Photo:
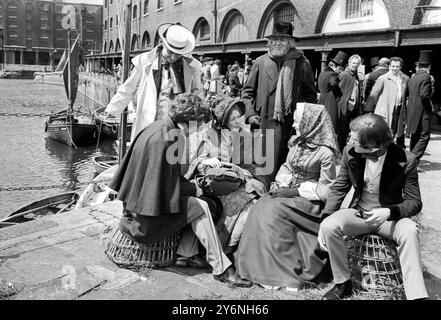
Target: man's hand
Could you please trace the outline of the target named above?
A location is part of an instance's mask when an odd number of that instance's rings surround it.
[[[214,157],[213,158],[205,159],[201,161],[201,164],[212,167],[220,167],[221,165],[221,163],[218,158]]]
[[[269,192],[268,194],[272,196],[271,197],[275,198],[277,197],[288,198],[292,198],[299,195],[298,188],[291,188],[293,189],[287,188],[280,188]]]
[[[374,228],[378,228],[379,227],[390,217],[390,209],[388,208],[378,208],[370,211],[366,211],[365,210],[364,215],[368,217],[370,217],[365,220],[366,223],[371,224]]]
[[[256,115],[255,115],[248,117],[248,123],[253,126],[253,125],[259,127],[260,127],[261,121],[261,120],[260,116]]]

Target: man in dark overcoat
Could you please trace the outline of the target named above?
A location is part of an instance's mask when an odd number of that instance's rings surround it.
[[[410,140],[410,151],[417,155],[418,161],[423,156],[430,139],[430,116],[432,109],[431,97],[432,93],[432,80],[430,74],[432,56],[432,51],[428,50],[422,50],[420,53],[420,57],[416,67],[416,72],[411,78],[408,83],[409,96],[407,114],[407,133],[411,135]]]
[[[338,101],[342,95],[339,85],[339,74],[343,71],[343,67],[346,63],[348,55],[342,51],[339,51],[335,57],[329,62],[326,68],[320,75],[318,79],[318,83],[320,94],[319,103],[325,106],[331,118],[335,130],[337,128],[338,118]]]
[[[293,114],[297,102],[317,103],[317,94],[314,83],[314,75],[310,64],[302,51],[295,48],[296,39],[293,35],[293,24],[281,21],[274,24],[273,33],[267,37],[268,39],[269,52],[257,58],[251,69],[248,79],[242,91],[242,99],[246,106],[245,120],[254,129],[262,129],[262,140],[263,152],[266,152],[266,138],[270,139],[274,148],[273,154],[265,155],[266,159],[264,174],[260,174],[265,178],[267,188],[269,187],[282,163],[285,161],[288,151],[287,142],[292,134]],[[275,134],[272,140],[271,134]]]
[[[362,114],[362,86],[363,84],[358,74],[358,68],[361,62],[361,57],[356,54],[350,57],[348,67],[339,76],[340,79],[339,86],[342,92],[342,96],[338,103],[339,111],[339,120],[336,131],[340,150],[342,151],[346,145],[349,132],[349,124],[351,120]]]

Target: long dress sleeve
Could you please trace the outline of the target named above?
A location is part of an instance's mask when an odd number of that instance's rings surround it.
[[[293,175],[293,169],[290,160],[294,154],[295,152],[296,147],[292,147],[289,151],[286,161],[282,165],[279,170],[275,178],[275,186],[278,188],[288,188],[291,183]]]
[[[300,184],[298,191],[301,196],[309,200],[317,200],[326,201],[330,188],[336,177],[336,169],[335,158],[333,154],[330,150],[326,150],[326,152],[322,154],[322,158],[320,160],[320,176],[318,182],[312,181],[306,181]]]

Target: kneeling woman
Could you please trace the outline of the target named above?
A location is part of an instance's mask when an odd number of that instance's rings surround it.
[[[241,280],[237,275],[231,262],[222,251],[221,245],[213,223],[210,210],[216,210],[209,199],[201,199],[202,191],[198,186],[190,182],[180,175],[181,170],[179,160],[173,158],[179,142],[185,142],[182,134],[189,135],[189,121],[195,121],[199,124],[209,121],[211,117],[210,110],[202,104],[201,98],[194,94],[182,94],[177,96],[171,104],[168,113],[163,119],[153,122],[137,135],[119,167],[110,185],[112,189],[118,191],[118,199],[123,202],[124,211],[119,226],[119,232],[132,242],[128,245],[126,239],[122,238],[125,243],[127,258],[133,257],[133,252],[138,247],[137,243],[147,244],[159,241],[182,229],[186,225],[190,224],[197,238],[206,248],[208,262],[212,267],[216,279],[235,286],[250,286],[249,282]],[[114,262],[116,258],[109,253],[109,248],[120,237],[113,237],[109,243],[107,254]],[[144,261],[134,261],[139,265]],[[146,256],[140,255],[140,259]]]
[[[336,178],[336,158],[339,153],[334,131],[329,115],[322,105],[298,104],[294,116],[294,126],[298,134],[289,140],[290,150],[285,163],[281,167],[269,194],[259,200],[252,208],[244,229],[236,257],[236,265],[240,276],[269,289],[275,289],[279,287],[298,289],[326,280],[331,275],[326,253],[320,251],[317,239],[322,209],[331,185]]]

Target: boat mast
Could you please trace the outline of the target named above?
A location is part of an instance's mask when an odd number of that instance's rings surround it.
[[[69,100],[68,109],[67,115],[73,114],[72,91],[71,93],[72,90],[71,85],[72,87],[71,80],[71,29],[69,28],[67,32],[68,32],[67,36],[68,44],[67,48],[68,52],[68,90],[69,94],[68,99]]]
[[[125,4],[127,5],[126,11],[125,22],[125,39],[124,44],[123,63],[123,67],[122,84],[127,80],[129,76],[130,61],[130,46],[131,26],[132,0],[126,0]],[[127,132],[127,106],[121,114],[120,125],[120,141],[119,160],[120,164],[126,152]]]

